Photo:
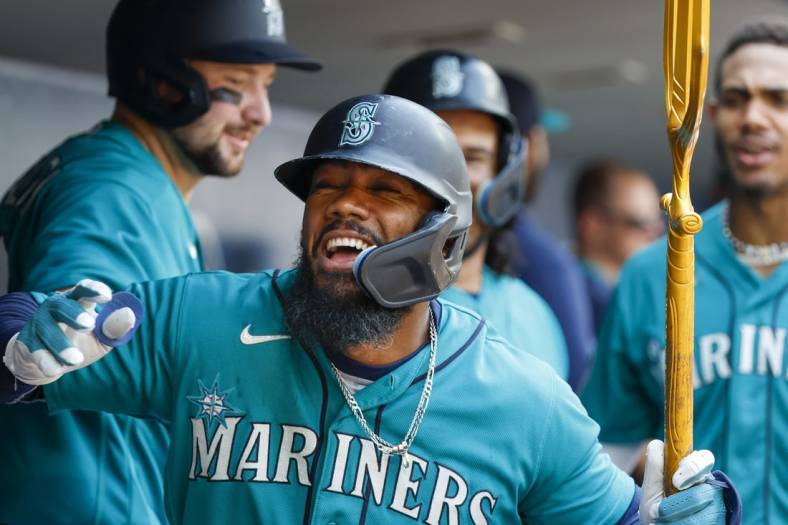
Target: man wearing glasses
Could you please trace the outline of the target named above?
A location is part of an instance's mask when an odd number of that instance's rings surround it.
[[[573,195],[573,204],[577,249],[592,304],[595,330],[599,329],[612,289],[616,283],[622,266],[638,250],[654,240],[664,232],[664,220],[659,205],[659,195],[655,184],[646,174],[613,160],[606,159],[593,161],[582,167],[579,173]]]

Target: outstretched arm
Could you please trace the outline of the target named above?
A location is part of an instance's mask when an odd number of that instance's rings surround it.
[[[107,286],[96,281],[84,280],[71,289],[46,296],[41,294],[13,294],[0,305],[0,314],[6,329],[5,351],[3,357],[4,364],[15,378],[15,394],[9,399],[4,396],[3,401],[12,401],[19,398],[19,383],[23,383],[22,391],[29,391],[31,386],[44,385],[57,380],[64,374],[91,364],[101,358],[116,346],[126,343],[132,336],[143,316],[141,303],[132,294],[122,293],[113,295]],[[18,332],[14,331],[26,316],[30,316]]]

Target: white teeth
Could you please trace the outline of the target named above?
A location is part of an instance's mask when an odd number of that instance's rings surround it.
[[[362,251],[372,246],[360,239],[354,238],[335,238],[329,240],[326,248],[329,253],[336,251],[339,248],[350,248]]]

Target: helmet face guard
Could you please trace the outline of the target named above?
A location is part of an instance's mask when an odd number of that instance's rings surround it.
[[[454,282],[459,272],[462,262],[462,254],[467,233],[454,236],[454,242],[447,247],[457,217],[445,212],[441,213],[433,212],[418,230],[402,238],[383,245],[364,250],[356,259],[353,270],[357,281],[365,291],[377,302],[386,308],[399,308],[433,299]]]
[[[309,137],[303,157],[282,164],[275,171],[276,179],[302,200],[307,201],[313,172],[321,162],[336,160],[359,163],[390,171],[411,181],[442,203],[442,210],[430,212],[416,231],[401,238],[366,250],[357,256],[354,267],[354,274],[359,285],[377,302],[386,308],[398,308],[429,300],[437,296],[457,278],[461,267],[466,236],[472,220],[472,198],[464,157],[455,136],[447,124],[430,111],[414,103],[398,97],[379,95],[368,95],[347,100],[328,111],[316,124]]]
[[[470,110],[482,112],[490,116],[498,123],[500,131],[498,163],[499,171],[494,179],[478,192],[476,203],[479,219],[487,225],[496,228],[505,225],[516,215],[522,205],[525,183],[522,172],[526,148],[513,116],[510,112],[505,88],[500,78],[491,66],[478,58],[460,52],[439,50],[423,53],[405,62],[395,69],[384,88],[384,92],[410,99],[436,112],[450,110]]]
[[[498,174],[479,189],[475,197],[475,204],[479,219],[487,225],[496,228],[500,228],[510,221],[518,212],[522,206],[525,190],[525,186],[523,182],[523,167],[528,146],[527,141],[521,138],[516,138],[512,145],[510,156],[503,168]]]

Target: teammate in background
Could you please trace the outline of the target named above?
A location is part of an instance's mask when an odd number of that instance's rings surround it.
[[[386,84],[384,92],[410,99],[434,111],[449,124],[457,137],[465,157],[474,199],[474,220],[470,229],[462,269],[455,285],[444,293],[444,298],[478,312],[509,341],[548,362],[564,380],[568,378],[568,360],[565,341],[555,317],[543,300],[520,280],[510,275],[511,247],[506,235],[521,204],[524,187],[521,174],[528,144],[520,137],[514,117],[510,112],[505,91],[500,79],[491,66],[475,57],[454,51],[430,51],[407,60],[395,69]]]
[[[272,118],[267,91],[275,77],[277,64],[312,70],[320,65],[289,47],[285,41],[282,12],[277,1],[237,0],[123,0],[115,7],[107,31],[107,67],[110,93],[117,101],[112,117],[86,133],[68,139],[46,155],[14,184],[3,200],[0,227],[10,257],[9,290],[54,290],[71,286],[83,277],[99,278],[115,288],[135,282],[175,276],[202,270],[201,251],[186,202],[197,183],[208,174],[229,178],[240,171],[249,145]],[[90,412],[64,412],[50,416],[42,403],[22,403],[1,407],[0,458],[0,523],[164,523],[162,483],[168,437],[166,427],[158,421]],[[22,398],[27,389],[14,384],[2,397]]]
[[[596,440],[597,429],[565,382],[546,364],[495,335],[479,315],[436,298],[458,276],[472,216],[472,199],[463,153],[449,126],[426,108],[395,96],[373,95],[351,98],[326,112],[311,133],[303,156],[278,167],[276,178],[305,203],[300,258],[294,270],[250,274],[202,273],[132,286],[132,294],[117,294],[96,319],[91,306],[111,299],[107,286],[86,280],[66,294],[55,294],[39,305],[30,293],[11,294],[33,311],[32,317],[4,300],[0,319],[15,311],[31,320],[1,334],[5,362],[21,382],[46,385],[42,394],[51,410],[83,408],[151,416],[169,423],[172,437],[167,473],[168,514],[173,523],[326,523],[524,524],[637,524],[639,491],[631,479],[611,464]],[[736,524],[735,492],[720,473],[707,480],[713,459],[697,452],[679,473],[694,486],[663,500],[660,442],[653,442],[640,511],[643,522],[705,525]],[[80,370],[60,365],[66,347],[84,357]],[[106,352],[129,338],[142,313],[142,304],[150,314],[126,347]],[[60,330],[57,319],[73,327]]]
[[[621,267],[635,252],[656,239],[664,232],[664,215],[660,208],[659,195],[656,185],[646,174],[613,160],[606,159],[589,162],[580,168],[572,197],[577,251],[591,300],[595,328],[599,330],[604,312],[618,278]]]
[[[527,205],[535,199],[543,172],[549,161],[550,152],[546,131],[540,124],[541,112],[537,95],[533,86],[523,78],[513,73],[500,72],[508,96],[509,104],[523,136],[529,143],[528,153],[523,174],[526,186],[524,198],[526,207],[519,212],[512,229],[518,256],[513,259],[513,272],[544,299],[553,311],[560,324],[567,346],[569,358],[569,383],[575,391],[585,382],[591,362],[595,338],[592,313],[588,292],[581,269],[576,257],[528,216]]]
[[[788,69],[788,24],[771,22],[746,26],[736,33],[727,44],[718,63],[714,79],[715,99],[710,102],[709,113],[722,158],[730,172],[728,199],[703,214],[703,229],[695,238],[695,345],[694,445],[712,450],[741,491],[746,524],[784,523],[788,512],[788,456],[784,449],[788,436],[788,384],[786,380],[785,335],[788,328]],[[665,337],[665,301],[666,245],[664,239],[633,257],[624,267],[600,337],[597,360],[584,399],[590,414],[601,424],[600,440],[620,445],[633,445],[661,434],[663,426],[663,368]]]

